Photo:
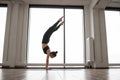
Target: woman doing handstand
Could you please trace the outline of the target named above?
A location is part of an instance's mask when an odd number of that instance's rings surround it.
[[[48,69],[49,59],[49,57],[54,58],[56,56],[57,52],[58,51],[52,51],[52,53],[48,45],[50,38],[53,32],[54,32],[59,29],[60,26],[63,25],[64,21],[62,21],[63,17],[61,17],[57,22],[46,31],[43,37],[42,42],[42,48],[44,53],[47,54],[46,61],[46,71]]]

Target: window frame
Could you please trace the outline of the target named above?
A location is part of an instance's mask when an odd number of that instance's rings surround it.
[[[48,65],[52,68],[80,68],[82,67],[80,66],[85,67],[86,55],[86,51],[85,53],[86,48],[85,44],[86,46],[85,39],[85,25],[84,27],[85,23],[84,12],[84,6],[78,6],[74,5],[76,6],[72,5],[74,6],[68,5],[42,5],[30,4],[29,6],[29,10],[31,8],[59,8],[57,9],[62,8],[63,8],[64,12],[63,13],[65,16],[65,9],[83,9],[83,37],[84,41],[83,39],[84,43],[83,42],[84,46],[83,44],[84,50],[83,49],[84,53],[83,51],[84,57],[84,64],[66,64],[65,61],[65,27],[64,29],[64,33],[62,34],[64,34],[63,38],[64,36],[63,40],[64,38],[63,43],[64,47],[63,45],[64,51],[64,61],[63,59],[64,63],[65,64],[50,64]],[[34,64],[27,63],[27,67],[29,68],[33,67],[31,68],[35,67],[35,68],[39,66],[41,66],[42,67],[46,65],[44,64],[38,64],[34,63]],[[27,36],[28,34],[27,41],[29,41],[28,39],[29,35],[29,25],[28,26],[28,30],[27,34],[28,32]],[[27,43],[27,51],[28,49],[28,42]],[[29,24],[29,22],[27,23]],[[28,55],[28,52],[27,53]]]

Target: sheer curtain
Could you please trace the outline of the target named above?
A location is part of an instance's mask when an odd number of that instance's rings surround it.
[[[7,7],[0,7],[0,63],[2,63],[3,55],[4,41],[5,32],[6,22],[7,11]]]

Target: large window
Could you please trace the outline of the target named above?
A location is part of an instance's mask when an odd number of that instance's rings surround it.
[[[65,47],[66,51],[66,63],[84,63],[84,54],[82,53],[84,53],[83,49],[84,50],[83,46],[84,42],[83,39],[84,41],[83,33],[84,29],[83,28],[83,10],[81,9],[65,9],[65,35],[66,43],[65,41],[66,47],[65,45],[66,49]]]
[[[65,24],[60,27],[57,31],[53,33],[50,39],[49,46],[52,51],[58,51],[57,57],[56,57],[52,59],[50,57],[50,65],[51,63],[54,64],[54,63],[61,64],[83,64],[84,62],[84,40],[83,17],[83,9],[79,8],[75,9],[76,8],[61,8],[63,7],[57,8],[40,8],[30,7],[29,20],[28,38],[28,48],[27,55],[28,53],[27,59],[28,64],[34,63],[41,64],[41,63],[45,64],[46,60],[46,56],[43,52],[42,48],[42,44],[41,44],[43,36],[46,30],[56,22],[60,17],[64,16]]]
[[[44,34],[47,29],[51,26],[62,16],[63,16],[63,9],[59,9],[47,8],[30,8],[30,15],[29,34],[28,53],[28,63],[45,63],[46,59],[46,55],[43,53],[42,46],[42,39]],[[54,33],[51,37],[49,45],[50,49],[53,51],[57,50],[58,52],[58,54],[56,58],[50,60],[50,63],[63,63],[63,27],[64,26],[60,27],[60,29]]]
[[[120,65],[120,11],[107,10],[105,11],[106,25],[107,37],[108,51],[109,63],[119,63]]]
[[[4,42],[5,30],[6,22],[7,8],[7,7],[0,6],[0,63],[2,63],[3,54]]]

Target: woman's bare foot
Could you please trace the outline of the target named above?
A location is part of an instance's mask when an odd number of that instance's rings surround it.
[[[59,21],[63,21],[61,20],[65,17],[63,16],[59,19]]]
[[[60,26],[64,24],[64,22],[63,20],[60,24]]]

